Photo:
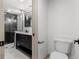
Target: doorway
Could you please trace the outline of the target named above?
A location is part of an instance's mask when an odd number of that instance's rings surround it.
[[[32,59],[32,0],[4,0],[4,27],[5,39],[5,43],[4,47],[5,53],[4,51],[5,56],[4,54],[5,59]]]

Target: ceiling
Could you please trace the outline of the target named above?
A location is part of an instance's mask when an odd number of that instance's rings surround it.
[[[20,12],[17,10],[23,10],[27,12],[33,11],[32,10],[32,0],[25,0],[22,2],[19,0],[4,0],[4,10],[6,10],[10,11],[15,10],[16,12]]]

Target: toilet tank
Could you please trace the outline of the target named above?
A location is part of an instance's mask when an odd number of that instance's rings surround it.
[[[67,54],[70,53],[71,47],[73,40],[70,40],[66,39],[68,40],[64,39],[56,39],[55,41],[55,45],[56,51],[60,51],[59,52]]]

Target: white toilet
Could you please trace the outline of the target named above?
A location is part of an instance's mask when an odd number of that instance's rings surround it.
[[[62,39],[55,39],[55,43],[56,51],[55,51],[51,53],[50,52],[50,56],[49,59],[69,59],[68,56],[69,52],[70,54],[71,45],[73,41],[74,40],[68,40],[64,39],[66,40]]]

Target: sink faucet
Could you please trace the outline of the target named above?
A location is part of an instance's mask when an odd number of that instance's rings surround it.
[[[26,30],[27,33],[30,31]]]

